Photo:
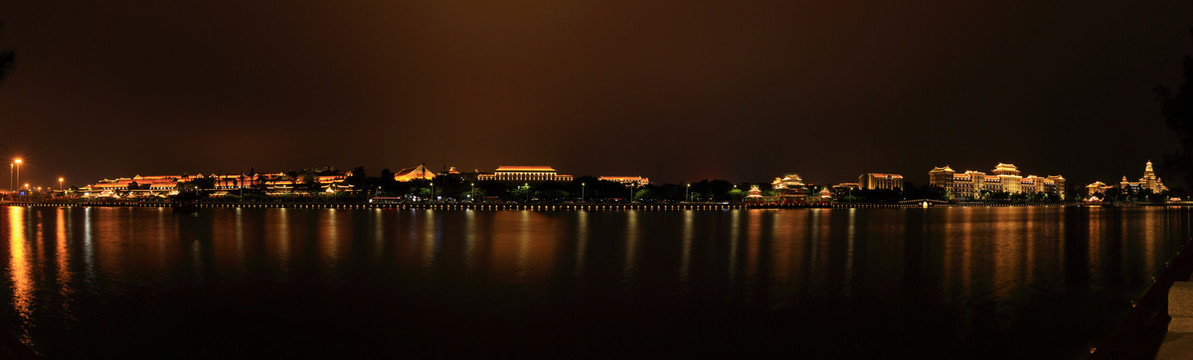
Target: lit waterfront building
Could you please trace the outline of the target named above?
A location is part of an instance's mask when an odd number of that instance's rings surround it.
[[[903,177],[898,174],[874,173],[866,173],[858,176],[858,185],[860,189],[875,190],[901,190],[903,187]]]
[[[561,175],[556,173],[556,170],[549,166],[500,166],[491,174],[479,174],[476,180],[485,181],[489,180],[496,181],[512,181],[535,182],[546,182],[550,181],[559,182],[568,182],[573,180],[573,175]]]
[[[929,171],[929,184],[932,186],[936,186],[948,190],[953,188],[953,183],[955,180],[954,175],[957,173],[947,165],[943,167],[936,167]]]
[[[644,186],[649,184],[649,178],[645,177],[637,176],[601,176],[597,179],[600,181],[608,181],[617,182],[622,184],[638,186]]]
[[[1168,188],[1163,184],[1162,179],[1157,176],[1153,169],[1152,162],[1148,161],[1145,165],[1144,175],[1138,181],[1134,182],[1128,181],[1126,176],[1122,177],[1117,187],[1121,190],[1133,193],[1139,193],[1145,190],[1149,190],[1153,193],[1158,194],[1168,191]],[[1088,195],[1092,195],[1098,193],[1104,193],[1115,186],[1105,184],[1099,180],[1086,186]]]
[[[758,185],[751,185],[751,187],[746,198],[752,200],[757,200],[762,198],[762,193]]]
[[[992,171],[992,175],[982,172],[970,170],[959,174],[948,166],[936,167],[929,171],[929,185],[943,188],[948,196],[957,199],[979,199],[986,194],[998,192],[1035,194],[1041,193],[1058,195],[1063,200],[1065,179],[1060,175],[1054,175],[1043,177],[1033,175],[1023,176],[1014,164],[998,163]]]
[[[407,182],[420,179],[425,180],[432,180],[436,177],[435,173],[427,169],[424,165],[421,164],[412,168],[405,168],[400,170],[394,174],[394,180],[398,182]]]
[[[851,190],[860,190],[860,183],[840,183],[831,187],[831,188],[835,195],[839,197],[848,196],[851,192]]]
[[[1163,184],[1161,179],[1157,176],[1153,170],[1152,162],[1147,161],[1145,165],[1144,175],[1137,182],[1129,182],[1124,175],[1120,182],[1120,188],[1125,190],[1129,189],[1136,193],[1141,192],[1144,190],[1151,190],[1151,192],[1157,194],[1165,192],[1169,189]]]
[[[177,194],[179,185],[197,182],[210,182],[210,187],[203,190],[212,190],[213,197],[227,194],[232,190],[236,190],[261,186],[270,195],[291,193],[295,185],[306,183],[300,178],[293,178],[284,173],[268,174],[212,174],[206,175],[161,175],[147,176],[137,175],[132,177],[111,179],[103,179],[94,184],[79,188],[84,197],[116,197],[122,194],[134,197],[143,196],[165,196]],[[345,183],[351,172],[337,171],[329,171],[320,175],[312,176],[311,180],[320,185],[320,189],[325,192],[336,192],[353,191],[352,186]]]
[[[1087,190],[1087,195],[1091,196],[1100,193],[1105,193],[1105,191],[1114,187],[1109,186],[1104,183],[1100,181],[1095,182],[1090,184],[1086,186]]]
[[[840,183],[831,187],[834,189],[837,190],[858,190],[861,188],[859,183]]]
[[[789,173],[780,178],[775,178],[772,182],[772,188],[777,191],[779,196],[794,197],[805,197],[808,193],[807,185],[803,183],[802,179],[797,173]]]

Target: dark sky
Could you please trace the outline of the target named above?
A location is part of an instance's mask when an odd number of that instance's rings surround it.
[[[1175,148],[1175,137],[1165,128],[1151,90],[1158,83],[1179,86],[1181,57],[1190,51],[1193,8],[1189,1],[785,1],[779,2],[505,1],[178,1],[7,1],[0,4],[0,47],[18,50],[15,70],[0,87],[0,151],[28,159],[22,174],[46,185],[61,175],[79,186],[101,178],[147,174],[270,171],[326,166],[398,169],[419,164],[488,170],[500,165],[551,165],[570,175],[644,175],[667,183],[722,177],[734,181],[766,181],[784,172],[799,172],[812,183],[853,182],[862,171],[897,172],[920,184],[934,165],[989,171],[996,162],[1013,162],[1028,174],[1057,174],[1080,183],[1141,176],[1143,163]]]

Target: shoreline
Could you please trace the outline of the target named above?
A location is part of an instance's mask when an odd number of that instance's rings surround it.
[[[282,208],[305,209],[404,209],[445,210],[525,210],[548,211],[635,210],[662,211],[693,210],[798,209],[896,209],[950,207],[1100,207],[1076,203],[952,203],[948,204],[896,203],[826,203],[790,204],[783,205],[740,203],[664,203],[660,204],[642,203],[564,203],[560,204],[480,203],[373,203],[351,202],[199,202],[188,204],[179,204],[161,201],[144,202],[136,201],[109,200],[105,201],[2,201],[0,205],[36,207],[137,207],[182,209],[233,208]],[[1109,207],[1182,206],[1189,204],[1160,204],[1140,203],[1118,205]]]

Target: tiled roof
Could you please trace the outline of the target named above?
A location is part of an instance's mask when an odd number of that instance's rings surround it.
[[[548,166],[499,166],[495,171],[548,171],[553,172],[555,171],[552,167]]]

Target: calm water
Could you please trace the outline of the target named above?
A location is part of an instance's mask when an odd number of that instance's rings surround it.
[[[139,356],[194,357],[239,356],[342,356],[513,355],[589,357],[613,354],[680,356],[798,355],[802,357],[852,358],[895,357],[1083,358],[1089,345],[1109,333],[1189,233],[1189,211],[1163,208],[1099,209],[1026,207],[840,210],[760,210],[689,212],[589,212],[241,209],[214,209],[191,215],[144,208],[40,208],[0,207],[1,305],[0,324],[39,352],[53,358]]]

